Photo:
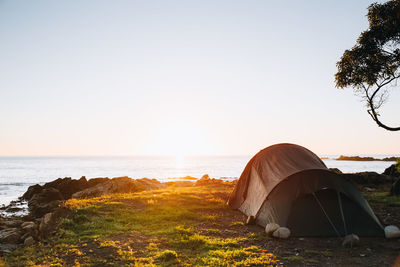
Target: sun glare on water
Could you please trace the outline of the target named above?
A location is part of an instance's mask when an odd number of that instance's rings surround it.
[[[175,168],[178,169],[183,169],[184,167],[184,165],[185,161],[184,163],[185,157],[182,155],[176,155],[175,158]]]

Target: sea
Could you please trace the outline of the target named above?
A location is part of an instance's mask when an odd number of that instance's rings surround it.
[[[135,179],[142,178],[155,178],[163,182],[175,180],[179,177],[189,176],[200,178],[206,173],[213,178],[229,180],[237,179],[252,156],[196,156],[186,157],[122,156],[120,157],[0,157],[0,205],[7,205],[12,201],[23,195],[29,186],[36,184],[43,184],[58,178],[71,177],[77,179],[85,175],[86,179],[100,177],[115,177],[128,176]],[[372,161],[336,161],[337,155],[320,155],[328,168],[337,168],[343,172],[350,173],[354,172],[371,171],[381,173],[394,162]],[[365,155],[378,158],[392,155],[379,156],[373,155]]]

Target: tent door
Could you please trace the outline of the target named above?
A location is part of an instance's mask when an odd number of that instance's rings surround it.
[[[346,232],[343,221],[344,217],[340,206],[337,192],[332,189],[325,189],[314,192],[313,194],[305,194],[296,199],[292,207],[288,218],[287,225],[291,231],[293,236],[343,236]]]

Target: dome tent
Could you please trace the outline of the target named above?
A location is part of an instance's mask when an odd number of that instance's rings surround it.
[[[320,158],[308,149],[297,145],[284,143],[270,146],[260,151],[247,164],[227,203],[233,208],[238,209],[248,216],[255,216],[257,224],[264,227],[269,223],[275,223],[290,229],[293,236],[344,236],[352,233],[361,236],[384,236],[383,226],[361,193],[351,182],[346,180],[342,175],[329,171]]]

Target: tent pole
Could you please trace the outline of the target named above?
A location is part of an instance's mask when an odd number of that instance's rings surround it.
[[[343,209],[342,204],[340,193],[338,190],[337,193],[338,199],[340,211],[341,213],[342,219],[344,226],[345,234],[346,236],[348,232],[347,231],[346,223],[345,221]]]
[[[332,221],[330,219],[328,215],[322,205],[318,199],[315,194],[315,192],[312,193],[312,194],[321,208],[329,222],[334,230],[338,236],[339,237],[341,237],[340,234],[337,229],[334,225]]]

